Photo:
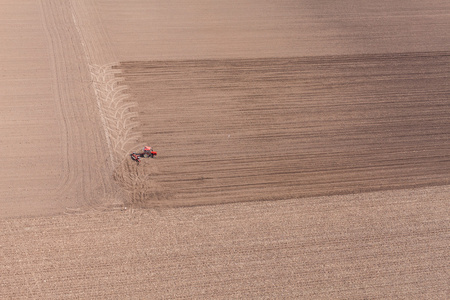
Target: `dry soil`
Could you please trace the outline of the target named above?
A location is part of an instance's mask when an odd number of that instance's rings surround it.
[[[418,1],[297,1],[214,1],[22,0],[2,0],[0,8],[0,299],[41,299],[270,298],[447,299],[449,294],[449,181],[450,88],[449,84],[450,2],[444,0]],[[159,156],[138,166],[130,162],[128,153],[145,145],[153,145]]]

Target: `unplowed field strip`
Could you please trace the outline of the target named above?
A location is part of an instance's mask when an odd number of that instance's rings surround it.
[[[9,299],[198,299],[447,299],[450,262],[449,245],[448,198],[450,186],[443,186],[411,190],[385,191],[364,194],[285,200],[151,210],[119,211],[33,218],[0,219],[0,299]]]
[[[131,101],[138,101],[139,119],[143,134],[142,143],[148,143],[160,152],[157,159],[145,161],[140,167],[146,169],[152,180],[171,194],[170,200],[188,205],[220,202],[279,199],[448,184],[450,165],[450,71],[450,52],[430,52],[426,53],[385,54],[292,58],[243,59],[176,61],[141,61],[121,62],[120,67]]]

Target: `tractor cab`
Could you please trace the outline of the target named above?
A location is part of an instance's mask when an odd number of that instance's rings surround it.
[[[149,154],[153,151],[152,147],[148,146],[146,146],[143,148],[143,152],[145,153],[149,153]]]
[[[158,154],[154,151],[153,152],[153,148],[149,146],[145,146],[143,149],[143,156],[147,158],[148,157],[152,157],[152,158]]]

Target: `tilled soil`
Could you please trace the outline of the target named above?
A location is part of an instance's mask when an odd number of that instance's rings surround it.
[[[0,2],[0,69],[0,299],[147,299],[186,298],[227,299],[234,298],[355,299],[448,299],[449,268],[448,175],[449,139],[449,1],[340,1],[324,0],[239,1],[69,0],[16,1],[6,0]],[[158,157],[136,166],[126,155],[148,143],[158,151]],[[209,204],[204,206],[168,208],[163,206]],[[128,191],[132,203],[125,197],[120,187]],[[139,204],[153,209],[136,209]],[[219,205],[214,203],[249,201]],[[291,200],[256,201],[283,198]]]
[[[140,143],[152,145],[159,153],[157,158],[144,160],[139,167],[152,187],[158,186],[158,193],[148,197],[149,203],[187,205],[257,200],[269,200],[311,196],[339,194],[449,184],[450,122],[450,88],[448,84],[450,64],[450,52],[414,53],[315,57],[311,58],[285,58],[148,62],[122,62],[119,67],[131,101],[138,102],[138,119],[143,136]],[[164,191],[170,192],[170,197],[165,197]]]

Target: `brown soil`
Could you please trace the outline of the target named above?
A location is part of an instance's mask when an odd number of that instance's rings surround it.
[[[161,153],[156,159],[144,160],[140,166],[150,190],[158,189],[158,193],[144,197],[148,204],[188,205],[257,200],[269,200],[311,196],[353,193],[379,190],[449,184],[450,125],[448,118],[450,111],[448,76],[450,65],[450,52],[433,52],[429,53],[415,53],[297,58],[154,62],[125,62],[120,64],[124,84],[129,88],[130,100],[138,102],[140,129],[143,135],[139,144],[150,144]],[[142,185],[136,185],[133,190],[143,191]]]
[[[421,1],[361,0],[336,1],[332,0],[296,0],[258,1],[252,0],[211,2],[207,0],[196,0],[186,4],[185,0],[160,1],[154,0],[137,1],[109,0],[97,0],[99,13],[119,61],[175,60],[186,59],[225,58],[255,58],[342,55],[369,53],[382,53],[448,51],[450,43],[450,36],[448,14],[450,7],[450,2],[446,0],[430,0],[425,3]]]
[[[449,216],[448,196],[450,192],[449,186],[443,187],[340,196],[298,199],[158,210],[109,211],[38,218],[0,219],[0,252],[2,263],[0,270],[0,298],[94,299],[117,298],[197,298],[210,299],[263,298],[320,299],[325,298],[356,299],[443,299],[447,298],[450,261],[448,248]]]
[[[68,207],[89,207],[103,203],[106,195],[111,198],[112,187],[111,176],[111,167],[105,157],[104,144],[99,117],[91,84],[88,68],[80,41],[74,23],[67,22],[72,17],[69,5],[62,3],[54,3],[47,1],[34,1],[12,4],[4,3],[0,5],[2,44],[0,59],[2,67],[2,83],[0,88],[1,106],[0,181],[0,217],[62,213]]]
[[[0,2],[0,154],[0,299],[204,298],[208,299],[253,298],[364,298],[448,299],[449,265],[449,111],[449,1],[313,1],[309,0],[255,1],[164,1],[74,0],[4,1]],[[138,167],[129,160],[129,151],[140,147],[149,142],[160,154]],[[278,199],[288,200],[243,202],[220,205],[167,208],[171,205]],[[135,209],[142,205],[151,205],[153,209]]]

